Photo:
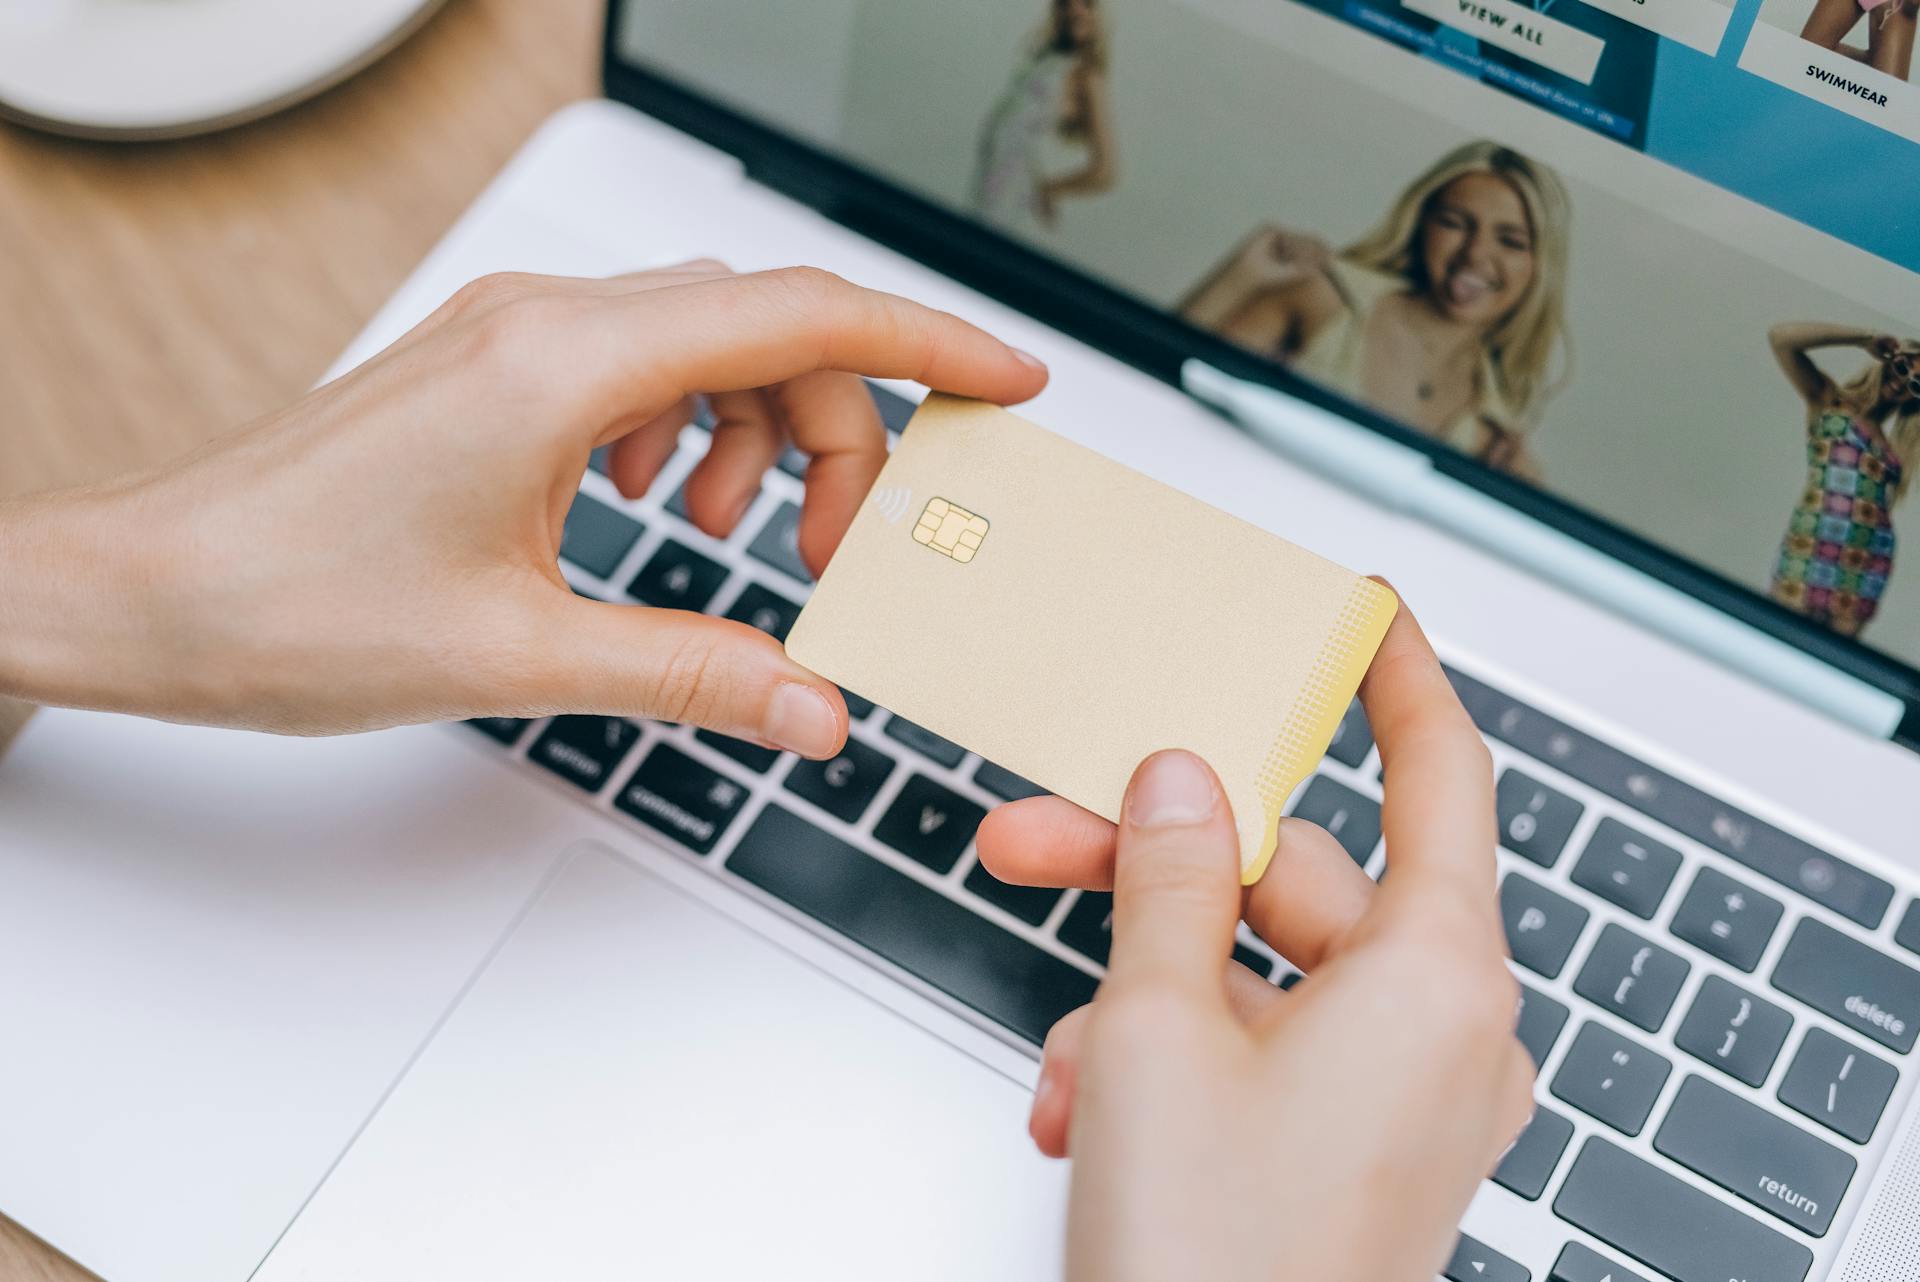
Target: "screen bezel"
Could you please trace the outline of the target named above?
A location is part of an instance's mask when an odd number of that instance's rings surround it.
[[[1920,668],[1817,626],[1738,582],[1584,508],[1487,467],[1370,409],[1257,356],[824,149],[745,115],[661,71],[626,60],[618,46],[626,0],[609,0],[603,39],[603,81],[606,94],[739,159],[753,179],[813,208],[829,218],[1177,387],[1182,362],[1194,357],[1237,377],[1267,385],[1428,455],[1439,471],[1548,526],[1899,699],[1906,709],[1894,740],[1920,750]]]

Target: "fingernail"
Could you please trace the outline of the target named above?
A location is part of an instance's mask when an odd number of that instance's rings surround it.
[[[1029,1133],[1037,1138],[1039,1121],[1043,1110],[1056,1090],[1055,1077],[1048,1064],[1043,1062],[1040,1078],[1037,1084],[1030,1109],[1029,1124]]]
[[[794,682],[786,682],[777,687],[770,699],[763,728],[763,737],[771,744],[809,758],[819,759],[832,756],[839,738],[838,719],[826,698],[810,686]]]
[[[1018,360],[1035,371],[1045,372],[1047,367],[1039,358],[1021,349],[1015,347],[1010,349]]]
[[[1197,825],[1211,818],[1217,806],[1217,794],[1211,775],[1199,758],[1188,752],[1176,750],[1157,754],[1139,774],[1129,795],[1127,806],[1127,817],[1135,827],[1148,828]]]
[[[1496,1166],[1505,1161],[1519,1145],[1521,1141],[1537,1116],[1537,1106],[1529,1112],[1528,1117],[1519,1132],[1499,1156]]]

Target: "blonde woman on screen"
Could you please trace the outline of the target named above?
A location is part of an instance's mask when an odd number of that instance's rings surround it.
[[[1557,386],[1554,366],[1566,358],[1563,312],[1571,208],[1564,187],[1552,169],[1484,139],[1450,151],[1403,190],[1375,229],[1337,253],[1315,237],[1268,224],[1252,233],[1181,305],[1186,318],[1502,470],[1533,479],[1538,475],[1526,438]]]
[[[1773,326],[1768,337],[1781,368],[1804,401],[1808,472],[1805,488],[1793,512],[1773,570],[1771,592],[1775,600],[1842,635],[1855,636],[1875,614],[1891,574],[1896,545],[1892,514],[1907,494],[1920,461],[1920,340],[1902,340],[1860,329],[1820,323],[1792,323]],[[1837,347],[1858,347],[1869,355],[1858,373],[1838,383],[1810,359],[1810,352]]]
[[[995,103],[982,130],[973,189],[973,205],[987,221],[1006,229],[1027,233],[1056,224],[1060,200],[1099,194],[1114,184],[1113,144],[1106,84],[1106,34],[1098,0],[1051,0],[1047,17],[1005,91]]]

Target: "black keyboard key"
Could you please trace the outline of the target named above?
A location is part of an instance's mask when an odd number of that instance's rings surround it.
[[[1898,1078],[1894,1066],[1817,1027],[1808,1031],[1787,1072],[1777,1095],[1781,1102],[1847,1138],[1863,1144],[1870,1140]]]
[[[1334,732],[1326,754],[1345,765],[1358,769],[1373,747],[1373,738],[1362,705],[1356,699],[1348,708]]]
[[[664,541],[627,587],[627,593],[648,606],[703,612],[724,583],[728,572],[726,566],[670,538]]]
[[[1725,979],[1710,975],[1705,979],[1674,1039],[1678,1048],[1750,1086],[1760,1086],[1770,1072],[1792,1026],[1792,1017],[1785,1009],[1750,994]]]
[[[1057,936],[1062,943],[1101,966],[1105,966],[1109,957],[1113,903],[1111,892],[1086,890],[1082,892],[1057,929]]]
[[[993,876],[984,866],[976,863],[966,876],[963,883],[967,890],[1030,925],[1038,926],[1043,923],[1064,892],[1054,888],[1025,886],[1006,883]]]
[[[783,644],[800,611],[799,605],[758,584],[748,584],[725,613],[725,617],[746,623],[772,636]]]
[[[641,523],[583,493],[576,496],[564,521],[560,552],[562,557],[599,578],[606,579],[614,572],[628,551],[645,531]]]
[[[1613,819],[1604,817],[1594,830],[1572,872],[1573,882],[1642,919],[1652,918],[1681,864],[1680,852]]]
[[[841,687],[840,691],[852,720],[863,720],[875,712],[875,705],[869,700]]]
[[[781,504],[747,546],[749,555],[805,584],[813,583],[813,577],[801,557],[798,546],[798,529],[801,512],[799,505],[786,500]]]
[[[874,827],[874,835],[882,842],[936,872],[945,873],[955,865],[985,814],[985,809],[926,777],[916,774],[910,777]]]
[[[1782,903],[1712,868],[1701,868],[1676,911],[1670,929],[1679,938],[1733,966],[1750,973],[1755,969],[1782,915]]]
[[[1527,877],[1510,873],[1502,880],[1499,890],[1500,905],[1509,951],[1516,962],[1548,978],[1558,977],[1590,916],[1589,910]]]
[[[1516,1262],[1462,1233],[1443,1272],[1446,1282],[1531,1282],[1531,1273]]]
[[[1754,1205],[1817,1237],[1825,1234],[1856,1169],[1855,1159],[1822,1140],[1703,1077],[1691,1076],[1683,1083],[1654,1139],[1654,1149]]]
[[[780,755],[780,750],[702,729],[695,732],[695,738],[757,773],[765,773],[777,760]]]
[[[1516,1034],[1533,1060],[1537,1070],[1543,1065],[1569,1016],[1568,1006],[1524,984],[1520,984],[1521,1004],[1516,1023]]]
[[[851,737],[838,755],[825,761],[798,759],[784,781],[786,788],[844,822],[856,823],[892,771],[894,763],[887,755]]]
[[[1609,923],[1602,931],[1573,986],[1576,994],[1648,1031],[1657,1031],[1664,1021],[1691,968],[1679,955],[1653,944],[1621,926]]]
[[[1909,904],[1895,932],[1895,942],[1910,952],[1920,952],[1920,899],[1916,899]]]
[[[768,805],[749,827],[725,864],[729,871],[918,977],[1037,1046],[1055,1020],[1092,999],[1097,983],[1091,975],[1005,930],[920,882],[818,829],[779,805]]]
[[[1581,803],[1516,770],[1507,768],[1499,777],[1496,787],[1496,802],[1502,845],[1544,867],[1552,867],[1559,857],[1583,810]]]
[[[1493,1181],[1524,1198],[1535,1201],[1541,1196],[1574,1132],[1572,1121],[1543,1107],[1537,1109],[1533,1118],[1493,1173]]]
[[[529,723],[528,719],[504,717],[484,717],[470,719],[465,723],[499,742],[510,746],[517,742]]]
[[[634,724],[618,716],[556,716],[534,742],[528,754],[530,759],[589,791],[596,791],[607,781],[626,754],[639,741],[640,729]]]
[[[1681,1282],[1804,1282],[1814,1260],[1811,1251],[1706,1192],[1597,1136],[1583,1145],[1553,1204],[1557,1215],[1632,1258]]]
[[[700,854],[709,854],[731,820],[739,813],[748,797],[748,789],[703,765],[672,746],[664,743],[655,746],[615,797],[616,807]]]
[[[779,470],[794,478],[804,480],[808,465],[811,457],[790,444],[783,451],[777,462]]]
[[[684,482],[669,497],[663,505],[667,511],[682,520],[691,524],[692,519],[687,508]]]
[[[1310,780],[1291,811],[1292,817],[1316,824],[1335,837],[1356,863],[1364,867],[1381,838],[1381,809],[1379,803],[1328,777],[1316,775]]]
[[[1233,944],[1232,957],[1250,970],[1262,980],[1270,980],[1274,967],[1273,961],[1264,955],[1237,941]]]
[[[1548,762],[1570,776],[1766,876],[1871,929],[1881,922],[1894,891],[1890,883],[1852,866],[1681,781],[1458,672],[1448,673],[1465,706],[1484,733]]]
[[[590,469],[603,475],[609,475],[610,459],[612,448],[611,444],[596,448],[590,453],[589,464]]]
[[[1578,1242],[1569,1242],[1563,1248],[1549,1274],[1548,1282],[1648,1282],[1642,1275],[1628,1270]]]
[[[893,433],[901,433],[918,408],[917,404],[884,387],[870,382],[866,385],[886,429]]]
[[[1553,1079],[1550,1090],[1557,1097],[1627,1135],[1637,1135],[1644,1126],[1659,1093],[1671,1071],[1669,1060],[1594,1021],[1582,1025]]]
[[[1003,800],[1010,801],[1045,795],[1046,791],[1022,777],[993,763],[982,760],[974,773],[974,782],[985,791]]]
[[[965,749],[895,714],[890,717],[884,729],[886,735],[925,756],[937,764],[950,768],[958,766],[965,757]]]
[[[1801,919],[1773,972],[1772,984],[1846,1026],[1905,1054],[1913,1047],[1920,1022],[1920,972],[1812,918]]]

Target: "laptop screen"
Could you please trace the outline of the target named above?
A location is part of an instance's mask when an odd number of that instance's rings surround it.
[[[1788,633],[1853,640],[1907,667],[1920,666],[1920,547],[1906,570],[1896,534],[1920,521],[1920,71],[1912,64],[1917,0],[969,0],[965,3],[836,0],[804,5],[648,0],[616,11],[619,54],[970,219],[1496,471],[1524,482],[1744,587]]]

